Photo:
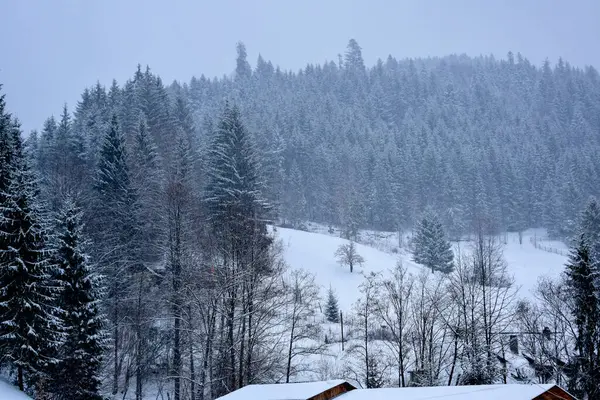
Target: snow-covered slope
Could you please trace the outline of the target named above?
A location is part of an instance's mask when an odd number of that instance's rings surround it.
[[[568,250],[561,242],[554,242],[546,249],[558,249],[563,254],[559,254],[538,248],[534,246],[535,231],[527,231],[524,236],[522,245],[519,243],[517,234],[508,235],[508,239],[506,245],[504,245],[504,257],[508,265],[509,273],[514,276],[516,284],[521,287],[519,295],[525,297],[531,297],[540,277],[558,278],[563,271],[567,260],[566,254]]]
[[[409,252],[396,249],[396,253],[377,249],[390,249],[398,242],[396,233],[379,234],[382,243],[375,243],[372,233],[367,232],[362,236],[369,237],[369,246],[357,244],[358,253],[366,260],[363,267],[355,268],[354,273],[350,273],[349,268],[340,266],[335,257],[334,253],[341,244],[348,243],[345,239],[323,233],[317,233],[281,228],[277,228],[277,236],[283,243],[285,259],[289,266],[295,269],[301,268],[315,274],[317,283],[327,289],[330,284],[337,293],[340,307],[344,311],[348,311],[352,305],[359,297],[359,286],[363,280],[362,273],[379,272],[385,273],[394,267],[399,260],[414,274],[420,273],[423,267],[413,262]],[[531,230],[524,233],[522,243],[515,232],[502,237],[506,242],[503,246],[504,257],[507,263],[509,274],[513,275],[521,297],[531,297],[540,277],[545,276],[556,278],[562,273],[567,259],[564,245],[557,252],[547,251],[559,246],[559,243],[551,243],[552,247],[536,248],[534,243],[539,243],[540,231]],[[461,242],[462,249],[468,251],[470,242]]]
[[[358,266],[354,268],[354,272],[350,273],[349,268],[339,264],[334,254],[339,246],[348,242],[344,239],[323,234],[281,228],[277,228],[277,235],[283,243],[285,260],[292,269],[303,269],[315,275],[317,283],[327,289],[330,285],[337,292],[339,306],[342,311],[349,311],[352,305],[359,297],[359,286],[363,280],[363,273],[386,271],[395,268],[399,256],[384,252],[368,246],[357,244],[357,251],[366,260],[362,267]],[[402,263],[414,273],[418,273],[422,268],[407,258]]]
[[[32,400],[31,398],[10,384],[0,378],[0,400]]]

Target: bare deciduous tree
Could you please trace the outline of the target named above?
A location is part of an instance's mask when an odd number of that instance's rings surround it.
[[[406,386],[406,369],[409,357],[408,354],[408,332],[411,328],[410,309],[410,304],[414,281],[414,277],[408,273],[406,268],[402,266],[400,261],[392,272],[392,278],[384,280],[381,284],[381,296],[377,304],[376,311],[377,315],[389,330],[390,340],[383,341],[390,349],[396,358],[398,375],[398,384],[401,388]]]
[[[324,352],[325,347],[324,343],[319,343],[321,327],[315,318],[318,312],[318,303],[320,299],[319,289],[315,282],[315,276],[302,270],[294,270],[290,275],[286,288],[287,292],[287,303],[285,313],[288,324],[288,344],[286,374],[286,383],[290,382],[290,377],[300,372],[310,370],[310,363],[302,362],[304,357]]]
[[[362,265],[365,260],[357,251],[355,243],[351,240],[348,244],[344,244],[339,246],[335,253],[335,255],[339,263],[343,265],[347,265],[352,273],[355,265]]]

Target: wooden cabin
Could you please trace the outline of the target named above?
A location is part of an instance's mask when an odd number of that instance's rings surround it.
[[[258,384],[246,386],[220,398],[217,400],[329,400],[340,396],[356,388],[344,380],[334,380],[330,381],[311,382],[293,383],[271,384]]]
[[[566,400],[578,400],[556,385],[522,384],[499,384],[494,385],[452,386],[422,387],[394,388],[372,389],[356,390],[340,396],[338,400],[412,400],[439,399],[446,398],[466,400],[555,400],[559,399]]]
[[[357,389],[346,381],[340,380],[330,381],[281,384],[249,385],[220,398],[217,400],[328,400],[332,399],[341,400],[420,400],[450,397],[454,399],[469,400],[567,400],[577,400],[576,398],[558,386],[551,384],[512,384],[461,386],[416,387],[401,388]]]

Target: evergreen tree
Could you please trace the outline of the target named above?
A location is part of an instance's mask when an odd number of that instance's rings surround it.
[[[297,163],[294,162],[288,175],[288,180],[287,184],[289,189],[284,196],[285,200],[286,215],[290,216],[290,222],[293,227],[299,227],[301,223],[302,218],[306,216],[306,199],[303,192],[303,187],[302,177],[298,168]]]
[[[327,321],[334,323],[339,323],[340,319],[340,315],[337,297],[331,286],[329,287],[327,301],[325,309],[325,314]]]
[[[427,211],[424,215],[418,225],[416,231],[416,235],[414,239],[414,247],[413,260],[429,268],[433,271],[437,270],[447,274],[453,270],[453,254],[451,245],[447,240],[442,225],[437,216],[434,212]]]
[[[47,246],[47,236],[44,229],[42,212],[37,202],[39,193],[34,175],[23,152],[23,145],[19,130],[13,123],[9,128],[10,161],[8,165],[9,175],[9,185],[3,192],[0,208],[0,241],[3,245],[0,252],[0,355],[4,361],[17,369],[17,382],[20,389],[24,389],[27,377],[32,383],[43,377],[45,373],[56,360],[53,355],[60,343],[59,324],[56,307],[56,295],[57,287],[52,278]]]
[[[0,97],[0,204],[4,202],[5,195],[7,195],[7,190],[10,183],[10,167],[12,164],[12,152],[14,148],[11,142],[12,138],[11,139],[12,120],[11,116],[6,110],[5,96],[3,93]]]
[[[237,51],[236,68],[236,79],[243,80],[250,78],[252,73],[252,70],[247,60],[247,52],[244,43],[238,42],[236,47]]]
[[[156,291],[165,289],[155,284],[155,270],[163,258],[165,245],[165,223],[167,219],[165,215],[163,188],[164,180],[156,147],[148,131],[143,114],[141,114],[135,133],[133,148],[132,177],[132,184],[136,194],[136,220],[139,227],[136,231],[136,248],[144,250],[138,252],[137,262],[141,265],[136,274],[132,276],[133,291],[136,298],[133,308],[132,324],[135,332],[135,357],[135,399],[140,400],[143,396],[143,383],[147,378],[150,368],[149,362],[153,355],[151,338],[152,332],[148,328],[149,323],[155,316],[154,311],[159,300]]]
[[[600,314],[598,296],[599,292],[597,286],[600,275],[598,269],[591,261],[588,240],[585,234],[581,234],[578,243],[573,249],[566,267],[567,284],[570,294],[573,300],[571,312],[575,320],[576,331],[575,348],[577,354],[575,365],[577,372],[569,382],[569,389],[582,398],[586,395],[590,399],[596,399],[600,395],[600,391],[597,384],[600,380],[600,366],[598,356],[600,352],[599,326]]]
[[[95,244],[95,258],[102,261],[100,266],[105,277],[107,290],[106,306],[111,327],[112,343],[114,352],[113,387],[114,394],[118,391],[120,364],[121,337],[123,332],[126,297],[131,275],[139,264],[137,242],[137,225],[136,197],[131,183],[125,148],[124,139],[120,131],[116,115],[113,115],[111,123],[100,150],[97,174],[94,184],[95,193],[93,218],[88,225],[92,225],[89,229]]]
[[[362,50],[358,43],[355,39],[350,39],[348,43],[344,61],[344,66],[346,70],[350,71],[355,74],[364,74],[365,68],[364,61],[362,55]]]
[[[580,233],[584,235],[590,252],[590,258],[594,268],[600,269],[600,206],[595,198],[591,198],[580,216]]]
[[[239,108],[226,105],[222,118],[219,123],[209,155],[209,179],[206,191],[206,202],[211,223],[218,235],[230,235],[234,230],[239,241],[248,233],[250,238],[254,234],[250,232],[264,226],[270,207],[263,197],[263,183],[259,174],[259,166],[256,151],[247,131],[241,121]]]
[[[368,365],[368,373],[366,377],[366,386],[368,389],[381,388],[385,387],[386,383],[384,373],[381,369],[378,361],[378,357],[370,354],[367,361]]]
[[[273,266],[269,252],[272,240],[267,231],[266,224],[271,207],[263,197],[263,184],[259,171],[259,165],[256,150],[242,121],[238,108],[226,106],[217,127],[208,155],[208,181],[204,199],[207,211],[209,228],[214,237],[214,249],[220,260],[221,266],[220,274],[227,288],[224,294],[226,307],[225,329],[227,333],[224,352],[225,360],[220,366],[220,373],[224,374],[223,387],[217,389],[217,392],[227,392],[251,381],[256,371],[251,363],[259,349],[250,343],[257,333],[252,331],[256,320],[252,314],[238,315],[239,310],[255,305],[238,303],[252,300],[261,290],[261,281],[272,274]],[[236,354],[235,327],[240,318],[249,333],[246,338],[241,337],[240,352]],[[238,358],[246,362],[235,363]],[[239,295],[248,292],[243,296]]]
[[[81,212],[71,199],[67,198],[60,211],[57,220],[57,244],[56,257],[61,274],[60,279],[62,289],[59,301],[66,335],[66,340],[60,351],[60,359],[54,376],[56,393],[58,399],[90,400],[103,398],[99,395],[100,382],[99,375],[103,353],[104,337],[102,330],[102,320],[99,309],[100,283],[99,275],[93,273],[85,249],[88,245],[83,236]]]

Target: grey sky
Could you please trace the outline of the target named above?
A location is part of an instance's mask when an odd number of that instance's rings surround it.
[[[235,62],[235,43],[239,40],[245,42],[253,66],[259,52],[267,59],[284,68],[296,70],[307,64],[337,59],[337,54],[344,52],[348,39],[354,37],[362,47],[367,66],[391,53],[398,58],[463,53],[471,55],[491,54],[504,57],[508,51],[519,52],[538,65],[547,57],[553,62],[560,56],[575,65],[600,67],[598,40],[600,36],[600,1],[596,0],[330,0],[216,0],[210,1],[174,0],[0,0],[0,32],[1,38],[0,77],[10,110],[21,119],[25,131],[39,127],[47,116],[58,113],[65,101],[72,110],[84,88],[98,81],[108,86],[114,77],[121,83],[132,75],[138,63],[147,64],[168,83],[175,79],[186,81],[193,75],[218,76],[232,72]]]

